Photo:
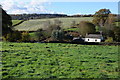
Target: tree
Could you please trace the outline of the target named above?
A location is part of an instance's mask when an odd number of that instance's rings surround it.
[[[104,27],[108,30],[113,30],[114,27],[115,17],[113,14],[109,14],[107,19],[106,20]]]
[[[116,41],[120,42],[120,27],[116,27],[112,30],[114,31],[115,39]]]
[[[79,25],[78,24],[79,31],[80,29],[80,33],[83,37],[84,36],[88,33],[95,33],[96,32],[95,25],[90,22],[85,21],[81,21]]]
[[[53,21],[55,23],[50,23],[50,25],[48,25],[48,28],[46,30],[49,35],[50,37],[51,35],[54,29],[55,30],[60,30],[61,28],[61,26],[62,22],[60,20],[56,19]]]
[[[22,37],[22,36],[21,32],[17,31],[14,31],[12,34],[13,37],[15,42],[20,41]]]
[[[7,40],[5,41],[15,42],[20,41],[22,37],[22,36],[21,32],[17,31],[13,31],[15,32],[9,33],[7,34],[5,39]]]
[[[107,20],[110,13],[111,13],[109,9],[101,9],[95,13],[93,17],[93,23],[98,26],[103,27],[105,24],[106,20]]]
[[[61,41],[63,40],[64,36],[64,31],[62,30],[53,30],[51,35],[52,39],[56,41],[56,40]]]
[[[2,12],[2,36],[5,36],[9,33],[14,31],[10,28],[12,25],[12,20],[10,16],[10,15],[7,14],[5,10],[4,11],[0,5],[0,9]],[[1,26],[0,25],[0,27],[1,27]]]
[[[115,26],[114,22],[115,24],[115,16],[113,14],[109,14],[107,19],[106,20],[105,25],[104,23],[104,27],[101,28],[102,31],[105,37],[112,37],[114,40],[114,34],[113,30]]]

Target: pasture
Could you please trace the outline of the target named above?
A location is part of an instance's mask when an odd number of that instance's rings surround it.
[[[64,28],[69,28],[70,27],[72,22],[75,21],[77,23],[79,23],[81,21],[92,21],[93,18],[91,17],[74,17],[68,18],[70,17],[66,18],[53,18],[43,19],[39,19],[29,20],[25,21],[19,25],[18,25],[14,27],[16,30],[23,31],[35,31],[40,28],[44,28],[42,29],[46,28],[47,24],[46,26],[46,21],[50,21],[52,24],[54,20],[57,19],[61,21],[62,21],[62,23],[61,28],[62,26],[64,30]]]
[[[115,22],[114,24],[119,27],[120,27],[120,22]]]
[[[1,42],[2,46],[2,49],[0,50],[2,53],[2,63],[3,67],[2,68],[2,72],[3,78],[117,78],[119,77],[118,72],[119,72],[118,63],[118,46],[111,46],[103,45],[105,46],[99,45],[88,45],[72,44],[52,43],[17,43],[5,42]]]
[[[13,26],[21,22],[22,21],[24,20],[12,20],[12,26]]]

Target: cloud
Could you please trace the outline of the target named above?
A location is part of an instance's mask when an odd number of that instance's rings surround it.
[[[65,12],[56,12],[49,10],[47,10],[46,6],[49,7],[47,6],[51,5],[51,2],[84,2],[82,1],[87,2],[92,2],[93,1],[98,2],[96,1],[100,2],[105,1],[111,2],[112,1],[119,1],[117,0],[108,0],[110,1],[106,0],[97,0],[97,1],[93,0],[0,0],[0,4],[4,7],[2,8],[8,12],[6,13],[13,14],[20,14],[27,13],[25,14],[32,13],[47,13],[56,14],[54,13],[58,14],[56,13],[62,14]],[[47,5],[45,5],[46,3]]]
[[[1,2],[0,3],[2,5],[3,9],[4,9],[8,12],[6,13],[13,14],[20,14],[27,13],[25,14],[32,13],[49,13],[49,10],[48,12],[44,5],[45,4],[47,4],[48,2],[48,6],[49,5],[48,0],[36,0],[38,1],[34,0],[28,0],[24,1],[18,0],[5,0]]]

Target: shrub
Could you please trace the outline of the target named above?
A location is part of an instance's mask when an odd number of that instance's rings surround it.
[[[11,41],[9,42],[13,41],[12,33],[8,33],[6,36],[5,40],[7,41]]]
[[[22,40],[23,42],[27,42],[30,41],[30,36],[28,32],[23,32],[22,35]]]
[[[38,29],[35,34],[37,36],[38,40],[39,41],[43,40],[45,37],[43,29]]]
[[[108,38],[104,41],[107,42],[113,42],[113,38],[111,37],[106,37]]]
[[[16,42],[20,41],[22,37],[21,32],[17,31],[12,32],[14,33],[8,33],[6,37],[4,37],[4,40],[12,42]]]
[[[115,27],[113,30],[115,36],[115,40],[118,42],[120,42],[120,27]]]
[[[59,40],[60,41],[64,39],[64,31],[62,30],[53,30],[51,36],[53,40]]]
[[[12,35],[14,39],[15,42],[19,41],[20,39],[21,41],[22,36],[21,32],[17,31],[15,31]]]

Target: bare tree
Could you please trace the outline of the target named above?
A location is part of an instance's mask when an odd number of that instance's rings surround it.
[[[60,30],[61,28],[62,21],[61,21],[57,19],[56,19],[52,21],[54,22],[53,23],[49,21],[46,21],[45,25],[43,25],[47,27],[45,27],[46,29],[45,28],[46,32],[47,30],[48,36],[51,36],[53,30]]]

